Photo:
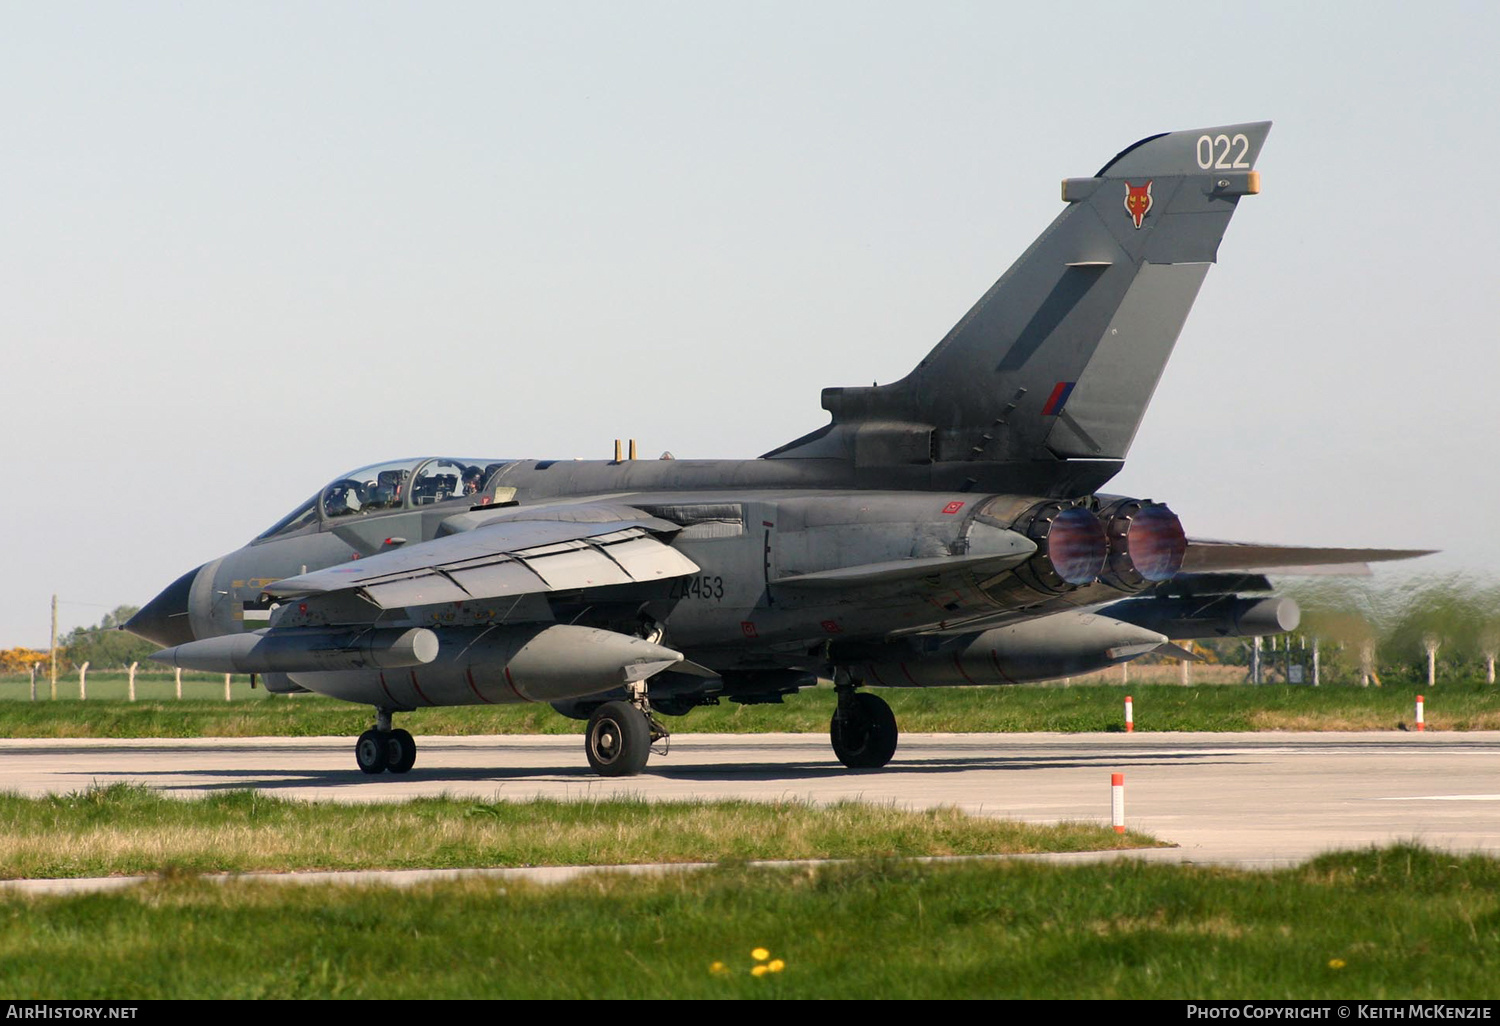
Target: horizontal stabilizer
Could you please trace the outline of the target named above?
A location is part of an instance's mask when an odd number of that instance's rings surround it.
[[[1436,550],[1359,549],[1279,546],[1190,539],[1181,569],[1184,574],[1235,570],[1256,571],[1278,571],[1282,573],[1337,573],[1339,567],[1351,568],[1344,572],[1361,574],[1361,564],[1408,559],[1433,554]]]

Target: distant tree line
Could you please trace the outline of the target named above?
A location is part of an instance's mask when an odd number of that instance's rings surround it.
[[[1333,578],[1305,581],[1287,590],[1303,607],[1303,617],[1297,633],[1322,638],[1329,652],[1322,662],[1334,673],[1359,674],[1363,665],[1425,680],[1430,665],[1438,678],[1481,676],[1494,683],[1496,658],[1500,651],[1500,583],[1458,575],[1441,579],[1416,579],[1377,586],[1368,578]]]
[[[78,627],[58,639],[58,671],[72,670],[88,661],[91,671],[127,668],[133,662],[146,663],[148,656],[162,647],[119,629],[140,607],[123,605],[104,615],[98,623],[88,627]],[[26,648],[0,649],[0,673],[25,673],[35,664],[49,665],[48,651]]]
[[[1336,684],[1383,678],[1426,681],[1430,666],[1436,680],[1479,677],[1494,682],[1496,657],[1500,652],[1500,584],[1459,576],[1443,579],[1419,579],[1393,583],[1377,582],[1371,578],[1305,578],[1283,583],[1277,590],[1295,599],[1303,609],[1299,629],[1288,635],[1262,639],[1262,666],[1272,679],[1282,678],[1290,646],[1291,662],[1307,667],[1316,643],[1322,681]],[[1210,662],[1249,667],[1252,639],[1227,638],[1194,641],[1189,647]]]

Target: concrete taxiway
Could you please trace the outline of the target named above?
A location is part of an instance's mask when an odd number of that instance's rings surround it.
[[[1072,820],[1109,823],[1111,773],[1125,773],[1127,824],[1179,846],[1148,858],[1259,867],[1293,864],[1325,850],[1413,841],[1450,850],[1500,854],[1500,732],[1440,733],[904,734],[893,763],[881,771],[850,772],[836,762],[823,735],[677,735],[667,755],[653,755],[645,774],[632,778],[602,779],[588,771],[578,736],[419,737],[418,765],[406,776],[365,776],[354,767],[351,738],[282,738],[151,740],[0,740],[0,788],[29,794],[60,793],[121,781],[140,783],[183,797],[242,787],[308,800],[375,801],[445,793],[486,799],[593,798],[624,794],[658,800],[699,798],[798,799],[824,803],[849,798],[911,807],[956,806],[971,813],[1044,823]]]

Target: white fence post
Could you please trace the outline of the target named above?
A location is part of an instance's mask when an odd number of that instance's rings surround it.
[[[80,700],[86,700],[86,676],[89,665],[89,661],[85,661],[81,666],[79,675],[80,685]]]
[[[36,684],[36,677],[41,665],[40,663],[33,663],[30,667],[30,701],[37,701]]]
[[[132,662],[128,669],[128,700],[132,702],[136,701],[135,679],[138,666],[138,662]]]
[[[182,670],[178,666],[175,670],[175,696],[177,700],[182,700]]]
[[[231,701],[231,674],[226,673],[224,679],[224,700],[227,702]]]

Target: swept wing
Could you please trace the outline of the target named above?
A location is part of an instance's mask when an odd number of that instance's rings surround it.
[[[383,609],[655,581],[698,572],[699,566],[662,539],[680,529],[677,525],[624,506],[587,505],[526,510],[498,516],[469,530],[275,582],[263,589],[273,597],[286,598],[352,591]]]

